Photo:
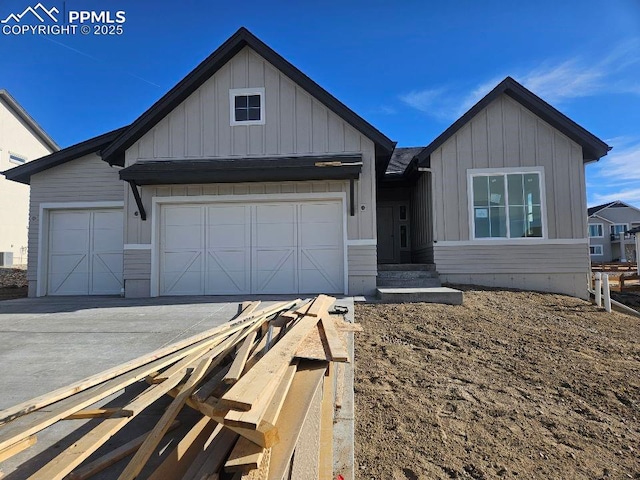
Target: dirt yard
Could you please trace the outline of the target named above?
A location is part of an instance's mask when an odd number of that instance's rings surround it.
[[[27,289],[26,268],[0,268],[0,300],[5,300],[24,297],[27,297]]]
[[[606,314],[587,302],[562,295],[468,289],[463,306],[416,304],[393,305],[372,304],[356,306],[356,320],[362,323],[365,332],[356,335],[356,479],[364,479],[624,479],[640,479],[640,319],[618,313]]]

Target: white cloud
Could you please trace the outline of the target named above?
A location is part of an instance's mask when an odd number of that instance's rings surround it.
[[[434,114],[434,107],[437,107],[437,104],[441,102],[446,89],[444,88],[438,88],[434,89],[428,89],[412,91],[408,93],[404,94],[399,97],[402,102],[409,106],[426,113]]]
[[[609,179],[619,179],[621,182],[640,181],[640,140],[637,143],[629,144],[620,143],[618,148],[615,142],[610,143],[615,147],[607,156],[603,158],[598,166],[598,174]]]
[[[526,87],[545,100],[553,104],[557,104],[570,99],[591,96],[603,93],[630,93],[640,95],[640,83],[628,71],[630,67],[640,62],[640,41],[636,40],[620,45],[604,57],[596,60],[592,58],[576,57],[558,61],[546,61],[525,71],[505,73],[494,77],[477,85],[470,93],[450,88],[437,87],[413,91],[399,96],[402,102],[418,110],[439,118],[456,119],[477,102],[509,74]]]
[[[632,188],[610,193],[603,194],[595,193],[592,197],[593,201],[589,204],[602,204],[618,200],[634,205],[640,205],[640,187],[636,188]]]

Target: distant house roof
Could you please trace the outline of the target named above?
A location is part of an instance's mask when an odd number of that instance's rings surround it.
[[[640,211],[640,209],[637,208],[622,201],[617,200],[610,202],[604,204],[588,208],[588,216],[591,216],[605,209],[610,208],[616,208],[627,207],[635,210]]]
[[[640,233],[640,226],[639,226],[631,229],[626,232],[627,233],[637,234]]]
[[[58,145],[44,130],[8,92],[6,89],[0,89],[0,97],[18,116],[33,132],[50,150],[55,151],[61,150]]]
[[[2,172],[7,179],[26,184],[30,184],[31,176],[45,170],[79,158],[92,153],[97,153],[104,148],[128,127],[123,127],[60,150],[49,155]]]
[[[124,131],[102,153],[103,159],[113,165],[124,166],[124,152],[204,83],[242,49],[247,46],[251,48],[296,83],[375,143],[377,171],[384,174],[395,143],[312,80],[246,29],[242,27],[167,93],[137,119]]]
[[[384,176],[392,176],[404,174],[407,168],[415,157],[425,148],[423,147],[396,147],[393,152]]]
[[[574,141],[582,146],[584,162],[597,160],[607,154],[611,147],[563,114],[510,77],[506,78],[441,134],[418,155],[420,166],[430,167],[430,155],[459,130],[470,121],[483,109],[502,94],[506,94]]]

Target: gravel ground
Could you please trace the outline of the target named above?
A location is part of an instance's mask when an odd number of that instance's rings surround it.
[[[26,268],[0,268],[0,300],[4,300],[9,299],[25,297],[27,296],[27,289]]]
[[[640,319],[619,313],[608,314],[581,300],[561,295],[522,292],[467,289],[463,306],[419,304],[356,305],[356,320],[364,326],[364,332],[356,335],[356,478],[361,479],[613,479],[640,478]]]

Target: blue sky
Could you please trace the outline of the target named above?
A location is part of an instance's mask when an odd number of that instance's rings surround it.
[[[8,89],[58,143],[64,147],[131,122],[239,28],[243,25],[401,146],[426,145],[508,74],[512,76],[574,120],[614,147],[607,157],[587,167],[588,205],[619,199],[640,207],[640,0],[514,2],[508,9],[503,1],[311,1],[279,2],[160,1],[66,0],[66,10],[126,10],[124,33],[118,36],[0,36],[0,54],[3,59],[0,87]],[[37,3],[32,0],[1,1],[1,18]],[[43,1],[43,5],[62,9],[62,0]]]

